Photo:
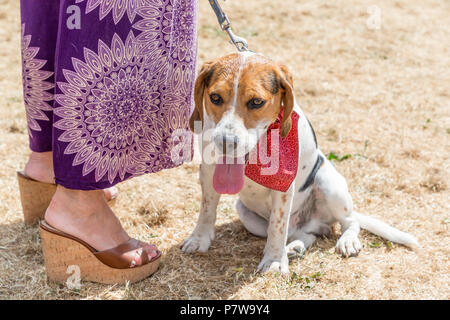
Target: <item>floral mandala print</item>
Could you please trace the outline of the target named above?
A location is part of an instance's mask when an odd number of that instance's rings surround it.
[[[163,104],[157,118],[162,119],[170,130],[169,134],[173,132],[171,128],[184,128],[189,132],[186,121],[189,117],[191,111],[189,107],[184,108],[179,106],[193,106],[192,93],[193,80],[195,76],[195,69],[196,47],[196,15],[197,9],[195,0],[166,0],[165,2],[157,1],[150,5],[138,9],[137,13],[142,19],[133,25],[133,28],[141,32],[136,37],[139,55],[145,57],[144,64],[146,68],[160,74],[160,81],[166,84],[160,89]],[[175,145],[176,141],[170,141],[172,149]],[[159,19],[163,11],[163,19]],[[160,72],[165,70],[170,70],[170,72]]]
[[[54,88],[54,84],[45,80],[49,79],[53,74],[53,72],[41,70],[43,66],[47,63],[47,60],[35,59],[39,51],[39,47],[30,47],[30,44],[32,37],[31,35],[25,35],[25,24],[22,24],[22,40],[21,44],[22,58],[22,74],[24,97],[29,135],[33,138],[32,130],[38,131],[42,130],[37,120],[49,121],[49,119],[43,111],[53,111],[52,107],[48,102],[53,100],[53,94],[47,91]]]
[[[180,108],[179,105],[194,106],[192,93],[193,89],[193,79],[195,79],[195,63],[191,63],[196,60],[196,11],[197,13],[196,1],[190,0],[170,0],[164,18],[163,23],[164,27],[162,31],[164,36],[163,38],[169,51],[169,60],[174,69],[167,81],[167,87],[162,92],[163,101],[166,102],[165,107],[167,114],[164,118],[170,128],[186,128],[189,133],[186,122],[189,117],[192,110],[188,108]]]
[[[195,39],[195,19],[196,21],[195,12],[196,12],[195,1],[177,0],[170,0],[170,4],[167,8],[167,12],[163,15],[165,19],[164,23],[167,24],[163,30],[164,40],[168,43],[168,47],[171,48],[171,57],[180,61],[190,62],[195,59],[194,50],[196,46]],[[173,24],[169,24],[170,20]]]
[[[153,171],[158,171],[169,164],[170,157],[159,156],[161,150],[168,147],[161,143],[166,130],[164,122],[156,116],[159,110],[160,98],[155,75],[143,67],[143,58],[138,56],[135,37],[131,31],[124,43],[116,33],[109,48],[103,41],[99,39],[97,53],[84,47],[84,62],[72,57],[73,71],[64,69],[63,73],[67,82],[58,82],[58,87],[64,93],[55,95],[55,100],[62,106],[54,109],[54,113],[61,118],[53,125],[63,131],[58,140],[69,143],[65,149],[64,154],[75,154],[73,162],[74,166],[83,164],[82,174],[85,176],[95,170],[95,179],[98,183],[106,174],[110,184],[119,176],[123,180],[126,174],[135,175],[146,173],[149,167]]]
[[[86,14],[87,14],[99,7],[99,20],[103,20],[108,14],[112,12],[114,23],[117,24],[123,17],[127,13],[128,18],[131,23],[133,22],[136,16],[138,9],[144,8],[148,5],[162,3],[158,0],[87,0],[86,8]],[[86,1],[86,0],[76,0],[76,3],[80,3]]]

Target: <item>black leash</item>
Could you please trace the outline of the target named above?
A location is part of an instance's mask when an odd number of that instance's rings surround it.
[[[239,52],[250,51],[248,48],[248,44],[245,38],[240,37],[235,35],[232,30],[230,21],[225,13],[221,8],[217,0],[208,0],[211,6],[217,17],[220,26],[222,30],[226,31],[230,38],[230,42],[234,44]]]

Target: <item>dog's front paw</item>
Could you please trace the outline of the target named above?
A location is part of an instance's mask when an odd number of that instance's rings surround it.
[[[264,256],[258,267],[258,271],[260,272],[267,273],[272,273],[279,272],[277,273],[287,274],[289,273],[288,258],[286,254],[280,259],[278,259],[267,256],[269,255],[264,255]]]
[[[190,253],[198,251],[199,252],[206,252],[209,248],[211,244],[211,242],[214,237],[214,233],[206,233],[199,235],[193,234],[181,244],[181,250],[186,253]]]
[[[341,236],[341,238],[337,241],[336,248],[336,252],[340,254],[344,257],[349,257],[358,255],[362,248],[361,244],[357,236],[358,235],[345,235],[345,234]]]

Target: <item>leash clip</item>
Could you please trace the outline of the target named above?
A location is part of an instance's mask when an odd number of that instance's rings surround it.
[[[234,34],[230,26],[225,29],[224,29],[228,34],[231,40],[230,39],[230,43],[233,43],[236,47],[239,52],[249,51],[248,46],[248,44],[245,38],[240,37]]]
[[[223,31],[227,32],[230,39],[230,43],[234,44],[239,52],[250,51],[248,48],[248,43],[246,39],[238,36],[234,34],[231,27],[231,23],[224,11],[221,8],[217,0],[208,0],[211,6],[217,17],[220,26]]]

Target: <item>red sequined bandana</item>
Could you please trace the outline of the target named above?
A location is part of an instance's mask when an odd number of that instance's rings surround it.
[[[292,126],[290,131],[286,137],[282,138],[280,134],[281,130],[281,126],[282,112],[275,122],[269,126],[266,134],[261,137],[256,148],[250,153],[249,162],[245,168],[245,175],[252,180],[265,187],[275,190],[286,192],[294,180],[297,173],[299,152],[298,135],[298,122],[299,116],[294,110],[291,114]],[[278,143],[271,144],[273,129],[278,129]],[[267,148],[267,153],[260,152],[260,148]],[[264,139],[266,139],[266,144],[264,147]],[[265,159],[260,159],[261,154]],[[251,160],[256,158],[256,162]],[[272,160],[272,153],[274,156]]]

